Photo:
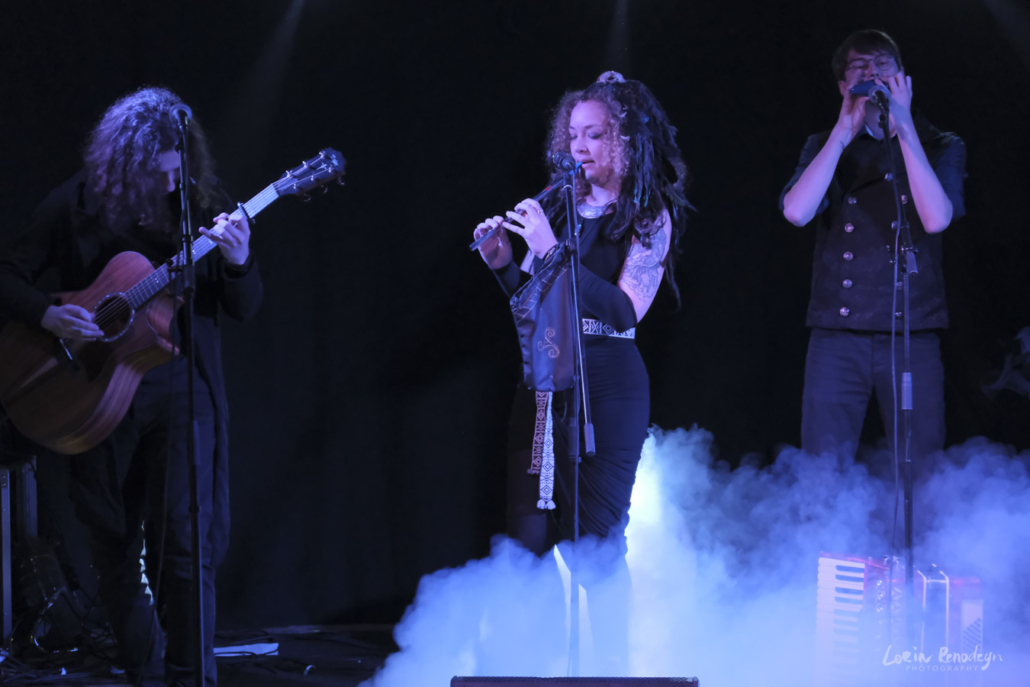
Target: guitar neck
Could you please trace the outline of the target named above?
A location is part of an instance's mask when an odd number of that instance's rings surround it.
[[[185,249],[170,260],[171,270],[168,264],[162,265],[127,291],[127,296],[134,309],[138,309],[168,285],[172,279],[172,273],[177,272],[186,264]],[[248,217],[253,218],[279,198],[280,194],[275,188],[275,184],[271,184],[252,198],[243,204]],[[206,236],[200,236],[193,241],[193,257],[195,263],[218,246]],[[230,214],[230,220],[242,219],[244,215],[238,208]]]

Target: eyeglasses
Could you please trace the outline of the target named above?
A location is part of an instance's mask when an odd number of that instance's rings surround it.
[[[871,63],[875,65],[880,72],[888,72],[898,68],[894,57],[888,54],[882,54],[871,60],[863,58],[853,60],[847,64],[846,71],[849,72],[856,70],[862,71],[866,70]]]

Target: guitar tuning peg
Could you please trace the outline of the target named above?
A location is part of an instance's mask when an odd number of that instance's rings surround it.
[[[323,186],[321,190],[322,194],[324,194],[328,193],[328,187],[324,186]]]
[[[309,194],[301,194],[300,197],[301,201],[307,203],[305,202],[310,202],[311,198]]]
[[[337,179],[337,183],[342,186],[345,185],[345,181],[344,181],[343,177],[341,177]]]

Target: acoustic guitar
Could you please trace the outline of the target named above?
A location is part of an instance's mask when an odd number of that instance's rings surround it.
[[[142,254],[125,251],[112,258],[94,282],[82,291],[52,294],[58,304],[74,304],[91,311],[104,336],[94,341],[63,341],[44,329],[10,321],[0,333],[0,402],[16,429],[33,441],[61,454],[77,454],[94,447],[110,434],[126,414],[142,377],[151,369],[172,359],[178,351],[170,339],[170,325],[180,302],[167,288],[185,263],[184,251],[156,269]],[[255,216],[280,197],[296,194],[308,200],[309,193],[334,181],[342,182],[346,163],[338,151],[327,149],[286,173],[232,213],[231,219]],[[193,242],[194,261],[199,260],[217,246],[203,235]]]

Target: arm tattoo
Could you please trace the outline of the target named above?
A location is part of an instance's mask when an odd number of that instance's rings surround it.
[[[668,240],[664,227],[651,234],[651,248],[646,248],[641,244],[636,242],[632,244],[624,266],[622,277],[626,285],[641,301],[648,302],[655,296],[660,285],[663,271],[663,258],[666,252],[666,247]]]

